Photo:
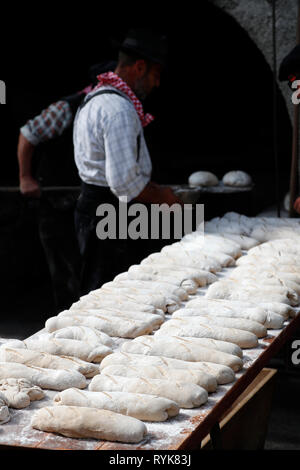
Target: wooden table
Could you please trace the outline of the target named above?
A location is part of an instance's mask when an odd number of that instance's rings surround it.
[[[148,434],[144,440],[138,444],[127,444],[89,439],[72,439],[50,433],[42,432],[31,428],[30,421],[35,410],[44,406],[52,405],[52,397],[59,392],[51,391],[46,391],[46,398],[40,401],[32,402],[30,406],[22,410],[11,410],[11,420],[0,427],[0,447],[13,446],[31,449],[36,448],[40,449],[115,450],[190,450],[199,449],[203,438],[211,431],[234,402],[267,364],[270,360],[294,334],[300,326],[300,313],[293,319],[289,319],[282,330],[268,330],[268,337],[259,340],[259,347],[251,349],[244,349],[244,368],[236,374],[236,379],[234,383],[219,386],[216,392],[209,394],[208,402],[199,408],[189,410],[181,409],[179,415],[162,423],[146,423]],[[203,292],[206,288],[198,290]],[[42,333],[38,332],[34,336]]]

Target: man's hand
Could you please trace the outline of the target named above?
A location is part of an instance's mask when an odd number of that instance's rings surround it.
[[[295,200],[294,204],[294,208],[296,212],[300,214],[300,197],[299,197]]]
[[[183,205],[183,201],[179,198],[178,198],[170,187],[160,185],[151,181],[150,181],[139,195],[135,199],[139,202],[144,203],[161,204],[165,203],[171,206],[174,204],[178,204]]]
[[[23,195],[27,197],[38,198],[41,196],[41,190],[39,184],[33,177],[29,176],[23,176],[25,177],[20,178],[20,191]]]

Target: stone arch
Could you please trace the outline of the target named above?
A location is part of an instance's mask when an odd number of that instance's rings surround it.
[[[235,19],[239,25],[243,28],[261,52],[273,72],[273,53],[272,30],[272,0],[208,0],[213,4]],[[297,0],[281,0],[276,2],[276,33],[277,77],[280,63],[296,44],[297,16]],[[293,105],[291,101],[291,91],[285,82],[280,82],[277,80],[278,86],[283,96],[291,122],[293,118]]]

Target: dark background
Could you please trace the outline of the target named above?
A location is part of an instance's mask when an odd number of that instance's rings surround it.
[[[236,169],[248,171],[256,184],[250,200],[238,197],[228,200],[218,198],[200,201],[206,204],[206,215],[221,215],[228,210],[237,210],[249,214],[249,204],[253,215],[275,203],[275,172],[273,141],[273,75],[262,54],[234,20],[203,0],[193,10],[176,5],[163,12],[160,4],[152,2],[139,10],[127,5],[106,7],[95,3],[75,6],[63,12],[61,5],[43,4],[31,9],[28,5],[18,7],[16,12],[3,12],[3,22],[7,27],[1,30],[2,57],[0,79],[6,82],[7,104],[0,107],[1,150],[0,199],[0,271],[3,331],[12,336],[19,329],[25,336],[36,331],[39,323],[53,313],[53,299],[48,268],[37,230],[35,205],[24,201],[20,194],[8,192],[5,188],[18,185],[18,169],[16,152],[19,128],[55,100],[82,89],[89,84],[88,70],[91,65],[117,56],[111,45],[110,37],[122,39],[129,27],[151,26],[166,34],[169,41],[168,65],[162,76],[161,86],[145,101],[145,111],[153,113],[157,119],[144,130],[153,163],[153,179],[159,183],[186,184],[190,173],[199,170],[210,170],[220,178],[228,171]],[[78,181],[72,158],[72,141],[70,132],[65,137],[38,150],[35,163],[39,164],[42,153],[54,171],[57,184],[76,185]],[[288,189],[292,134],[287,112],[282,96],[278,92],[278,147],[280,178],[280,197],[284,196]],[[13,331],[4,325],[7,318],[13,318]],[[31,327],[26,321],[30,316],[38,322]]]

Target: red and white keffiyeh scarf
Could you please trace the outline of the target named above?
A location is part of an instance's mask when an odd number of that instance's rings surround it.
[[[115,73],[110,71],[99,75],[98,74],[97,78],[99,82],[94,89],[95,90],[103,86],[109,85],[112,86],[126,94],[132,102],[139,117],[143,127],[147,126],[151,122],[155,119],[150,113],[144,114],[143,107],[140,101],[129,86]]]

